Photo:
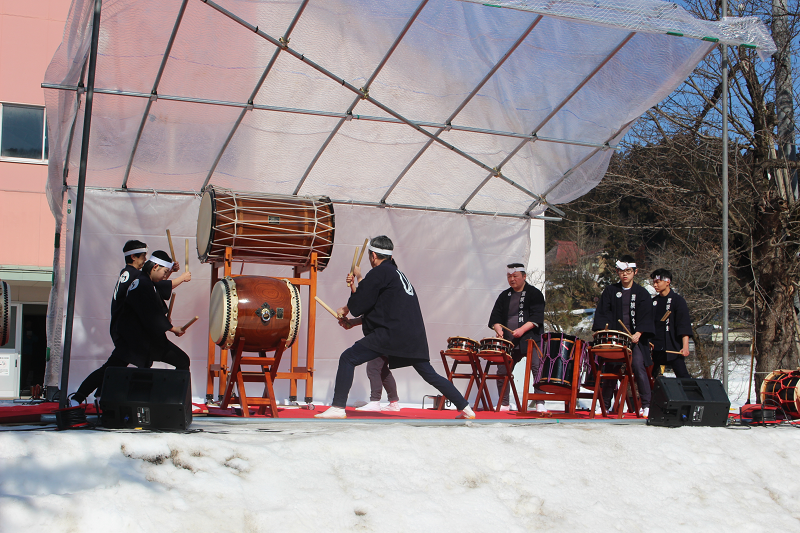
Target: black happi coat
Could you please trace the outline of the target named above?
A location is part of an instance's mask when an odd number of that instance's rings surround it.
[[[538,325],[528,331],[516,340],[509,332],[505,331],[503,336],[508,340],[514,342],[515,346],[519,345],[522,341],[532,338],[539,344],[543,327],[545,302],[544,296],[540,290],[526,282],[522,290],[524,294],[521,298],[520,303],[518,327],[528,322],[532,322]],[[510,300],[513,290],[509,287],[499,294],[490,315],[488,327],[492,328],[497,323],[507,326]]]
[[[656,330],[663,332],[664,340],[664,346],[654,339],[654,347],[656,351],[666,350],[673,351],[679,351],[683,348],[682,336],[692,336],[691,321],[688,306],[684,298],[671,289],[667,296],[662,296],[658,294],[653,298],[654,320]],[[666,353],[666,360],[671,361],[680,356],[673,353]],[[665,321],[661,321],[667,310],[672,311]]]
[[[141,271],[130,264],[126,264],[125,268],[121,270],[113,295],[111,305],[111,311],[110,334],[115,346],[119,339],[119,335],[117,331],[117,326],[123,307],[128,290],[132,282],[141,275]],[[162,299],[169,299],[171,295],[172,285],[171,280],[164,280],[155,284]]]
[[[167,351],[170,344],[165,334],[173,327],[166,316],[168,310],[163,297],[168,286],[171,292],[171,283],[158,282],[157,287],[146,274],[140,272],[137,278],[130,284],[117,325],[118,340],[113,355],[130,364],[140,367],[149,368],[154,360],[158,360],[160,355]]]
[[[642,334],[638,343],[642,354],[645,366],[653,365],[650,353],[649,341],[655,333],[654,324],[652,298],[649,292],[643,287],[634,282],[631,288],[631,307],[630,312],[631,326],[630,331],[632,335],[638,332]],[[593,326],[593,332],[605,329],[607,324],[610,330],[625,331],[619,322],[623,318],[622,299],[622,285],[620,281],[606,287],[602,293],[595,312]]]
[[[358,341],[362,346],[389,357],[390,367],[395,368],[409,365],[420,360],[429,360],[429,349],[422,315],[416,291],[402,272],[397,267],[390,258],[370,270],[358,285],[356,292],[352,293],[346,306],[354,317],[361,316],[364,338]]]

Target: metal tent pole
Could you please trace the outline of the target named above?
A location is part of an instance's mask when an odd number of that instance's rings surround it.
[[[728,340],[729,318],[729,238],[728,231],[729,227],[728,212],[729,208],[728,173],[728,66],[727,45],[722,44],[721,48],[722,70],[722,194],[723,198],[722,229],[723,275],[723,296],[722,338],[723,366],[722,379],[725,392],[728,393],[728,366],[729,344]],[[722,0],[721,7],[721,18],[727,17],[727,0]]]
[[[66,324],[62,357],[60,394],[60,407],[65,408],[70,405],[67,397],[74,314],[75,296],[77,280],[81,233],[85,187],[93,98],[101,10],[102,0],[95,0],[94,10],[86,95],[86,103],[82,136],[77,196],[75,208],[75,217],[70,265],[70,271],[66,317]]]

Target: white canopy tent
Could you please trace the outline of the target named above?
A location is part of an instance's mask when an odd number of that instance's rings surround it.
[[[756,48],[764,55],[775,50],[769,35],[758,19],[695,20],[676,4],[654,1],[586,1],[496,2],[491,5],[458,0],[162,1],[107,0],[103,3],[85,186],[109,191],[93,200],[130,206],[118,219],[105,221],[111,235],[144,235],[157,225],[152,219],[176,214],[137,210],[130,198],[133,193],[196,194],[209,184],[240,190],[296,195],[327,195],[338,204],[418,209],[422,218],[438,210],[456,217],[486,215],[516,218],[527,250],[529,219],[591,190],[604,176],[612,151],[635,119],[670,93],[718,42]],[[93,0],[74,0],[61,44],[45,77],[50,149],[48,196],[56,221],[69,231],[68,189],[77,185],[83,117],[81,110],[91,39]],[[501,252],[462,280],[461,289],[478,282],[486,290],[448,319],[451,324],[480,324],[502,282],[482,266],[507,262]],[[59,276],[51,303],[50,345],[57,357],[63,316],[65,255],[56,258]],[[89,259],[92,269],[118,267],[120,243],[110,237]],[[460,243],[467,249],[488,250],[494,228],[486,222],[484,232]],[[337,231],[336,242],[354,244],[363,239],[364,227],[354,227],[352,235]],[[175,224],[192,224],[198,214],[188,207]],[[79,297],[77,303],[86,313],[99,315],[105,301],[94,310]],[[430,225],[432,235],[446,241],[445,225]],[[421,250],[404,259],[414,265],[425,263]],[[100,353],[105,347],[86,335],[85,345]],[[442,342],[429,334],[432,350]],[[517,261],[521,250],[515,249],[507,257]],[[413,237],[407,237],[406,250],[413,249]]]

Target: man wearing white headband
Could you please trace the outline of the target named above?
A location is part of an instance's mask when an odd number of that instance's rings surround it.
[[[123,254],[126,264],[125,268],[120,272],[113,294],[111,306],[111,318],[110,331],[115,350],[106,362],[86,378],[71,399],[78,404],[82,402],[95,391],[95,396],[99,397],[102,391],[102,383],[106,368],[111,367],[125,367],[130,363],[124,358],[119,357],[119,345],[123,343],[120,333],[120,323],[128,293],[132,284],[142,276],[141,269],[149,264],[155,264],[147,259],[147,245],[143,242],[136,240],[127,241],[123,248]],[[164,260],[170,258],[165,252],[154,252],[154,255],[160,253],[161,257],[156,259],[164,264],[169,263],[169,269],[162,265],[162,269],[157,272],[160,278],[155,284],[158,295],[164,300],[169,299],[173,288],[183,282],[191,279],[191,273],[186,273],[174,281],[165,279],[180,266]]]
[[[475,418],[474,414],[467,401],[449,381],[435,372],[430,362],[428,344],[421,310],[416,292],[409,280],[398,268],[393,258],[393,243],[387,236],[377,236],[369,242],[369,261],[372,268],[362,279],[359,269],[354,271],[354,276],[348,274],[346,280],[351,287],[351,294],[346,306],[338,310],[341,326],[348,330],[354,325],[361,324],[364,337],[342,353],[339,360],[331,408],[315,416],[319,418],[346,418],[346,403],[353,380],[355,367],[373,360],[387,357],[391,369],[412,366],[423,379],[442,393],[460,412],[458,418]],[[349,313],[358,318],[352,319],[346,317]],[[353,282],[355,277],[359,282],[357,288]]]
[[[544,319],[545,300],[541,291],[527,283],[525,267],[520,263],[513,263],[506,266],[509,286],[498,295],[489,318],[489,327],[495,331],[497,337],[502,337],[514,343],[512,354],[514,367],[523,357],[527,357],[528,339],[532,339],[538,344],[541,340],[542,326]],[[509,385],[502,391],[502,380],[496,380],[498,395],[503,394],[499,400],[502,411],[510,410],[510,402]],[[531,368],[534,376],[538,374],[540,359],[536,356],[531,358]],[[544,401],[536,401],[536,411],[546,412]],[[504,376],[505,368],[500,367],[498,373]],[[537,388],[534,392],[542,392]]]
[[[691,320],[687,303],[683,297],[678,294],[671,288],[672,274],[668,269],[657,269],[651,275],[652,283],[657,293],[653,299],[655,330],[655,335],[653,339],[653,377],[657,378],[661,373],[661,365],[670,365],[678,378],[691,378],[685,363],[685,357],[689,357],[689,340],[692,335]]]
[[[629,255],[623,255],[616,263],[616,272],[621,281],[607,286],[600,297],[594,316],[593,331],[608,329],[622,331],[626,328],[632,336],[633,347],[632,354],[632,363],[634,376],[641,401],[642,408],[639,414],[646,417],[649,413],[651,394],[650,382],[646,367],[652,364],[649,342],[655,331],[653,320],[653,307],[650,293],[642,286],[633,281],[638,270],[634,258]],[[614,390],[614,382],[606,380],[603,386],[603,399],[607,410],[611,410],[611,403]],[[606,369],[610,370],[615,364],[618,368],[619,363],[606,363]],[[625,326],[620,325],[620,319]]]

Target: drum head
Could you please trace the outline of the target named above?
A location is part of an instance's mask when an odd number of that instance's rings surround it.
[[[11,324],[10,325],[9,285],[4,281],[0,280],[0,346],[7,344],[9,340]]]
[[[209,188],[205,192],[201,201],[197,222],[196,241],[198,256],[201,262],[204,262],[211,248],[213,228],[215,223],[213,188]]]
[[[222,346],[232,340],[235,329],[235,323],[232,328],[233,310],[238,307],[238,302],[234,301],[236,297],[229,284],[227,278],[217,282],[214,287],[210,298],[209,317],[209,331],[212,341],[216,344]]]

